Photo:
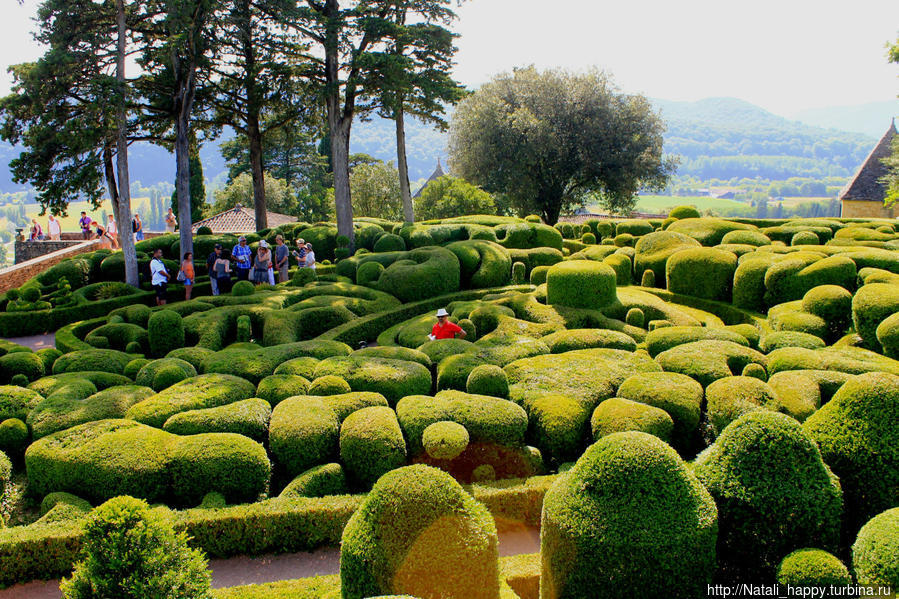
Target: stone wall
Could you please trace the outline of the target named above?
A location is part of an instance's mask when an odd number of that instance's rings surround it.
[[[850,200],[843,200],[841,214],[842,218],[885,218],[892,219],[896,217],[896,212],[894,208],[889,208],[885,207],[882,201]]]
[[[0,270],[0,293],[19,286],[63,260],[98,249],[103,246],[98,239],[84,242],[68,242],[68,247],[26,261]],[[35,242],[31,245],[47,243],[48,244],[67,243],[65,242]],[[23,242],[16,242],[17,246]]]
[[[83,240],[73,241],[66,240],[54,241],[16,241],[14,251],[14,264],[18,264],[41,257],[46,255],[73,247],[83,243]]]

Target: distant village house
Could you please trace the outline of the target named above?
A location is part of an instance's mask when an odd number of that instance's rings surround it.
[[[884,202],[886,194],[886,188],[880,181],[888,172],[883,160],[892,154],[892,144],[897,135],[894,121],[886,133],[877,144],[853,178],[840,193],[839,197],[842,206],[841,217],[846,218],[896,218],[896,209],[885,207]]]

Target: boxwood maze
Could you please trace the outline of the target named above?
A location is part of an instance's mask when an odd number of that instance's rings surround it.
[[[195,299],[150,309],[151,293],[120,286],[121,255],[101,252],[64,262],[0,299],[0,330],[8,335],[56,328],[56,348],[34,352],[10,342],[0,343],[0,493],[44,505],[40,515],[15,514],[15,525],[0,529],[0,585],[66,574],[78,555],[82,519],[93,507],[122,494],[154,502],[210,556],[292,551],[344,541],[337,596],[512,597],[577,597],[693,596],[711,583],[742,581],[807,585],[830,580],[899,586],[895,547],[899,480],[899,237],[894,222],[836,220],[753,221],[704,218],[684,207],[663,221],[598,221],[549,227],[529,219],[476,216],[406,225],[365,219],[358,223],[355,256],[338,247],[334,225],[297,223],[250,236],[250,241],[305,238],[329,264],[316,272],[294,268],[292,281],[274,286],[236,286],[232,294],[210,296],[201,271]],[[542,552],[528,576],[506,580],[498,563],[497,532],[511,524],[541,525]],[[429,341],[436,308],[445,308],[467,334],[463,339]],[[178,239],[162,237],[140,243],[140,253],[159,247],[173,260]],[[196,255],[234,239],[200,235]]]

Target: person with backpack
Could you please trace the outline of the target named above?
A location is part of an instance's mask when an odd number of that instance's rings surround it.
[[[217,243],[214,247],[214,250],[209,255],[206,262],[207,268],[210,278],[211,289],[214,296],[218,296],[220,293],[218,285],[218,281],[216,275],[216,262],[221,259],[223,250],[222,245]],[[230,267],[228,270],[228,277],[230,280]]]
[[[151,279],[151,283],[154,288],[156,295],[156,302],[157,306],[165,305],[167,300],[167,285],[170,279],[170,276],[162,259],[162,248],[156,248],[153,253],[153,257],[150,263]]]
[[[229,293],[231,289],[231,263],[230,256],[223,252],[220,245],[217,245],[214,260],[211,267],[210,274],[211,280],[215,281],[215,288],[217,294]]]

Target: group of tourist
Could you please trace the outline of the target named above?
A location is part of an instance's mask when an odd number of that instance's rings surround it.
[[[106,223],[99,222],[88,216],[86,212],[82,211],[78,222],[83,240],[99,239],[106,247],[117,250],[120,246],[118,238],[118,228],[113,215],[108,215]],[[59,220],[52,214],[48,216],[47,233],[36,218],[32,218],[29,240],[34,241],[50,240],[57,241],[61,239],[61,225]],[[132,219],[132,232],[135,241],[144,241],[144,226],[140,214],[136,213]],[[170,207],[164,219],[167,233],[174,233],[177,226],[177,219]]]
[[[293,255],[298,262],[300,268],[316,269],[316,259],[312,245],[301,238],[297,240],[297,248],[291,252],[286,244],[282,235],[276,235],[274,252],[266,240],[260,241],[255,257],[245,237],[240,235],[237,245],[226,251],[221,244],[215,244],[213,252],[207,258],[207,266],[213,295],[230,292],[233,274],[237,281],[248,280],[257,285],[288,281],[289,255]],[[151,283],[156,293],[156,305],[165,305],[167,298],[167,286],[171,278],[162,259],[162,248],[157,248],[150,263]],[[186,252],[183,257],[176,279],[185,286],[185,300],[190,300],[196,277],[192,252]]]

